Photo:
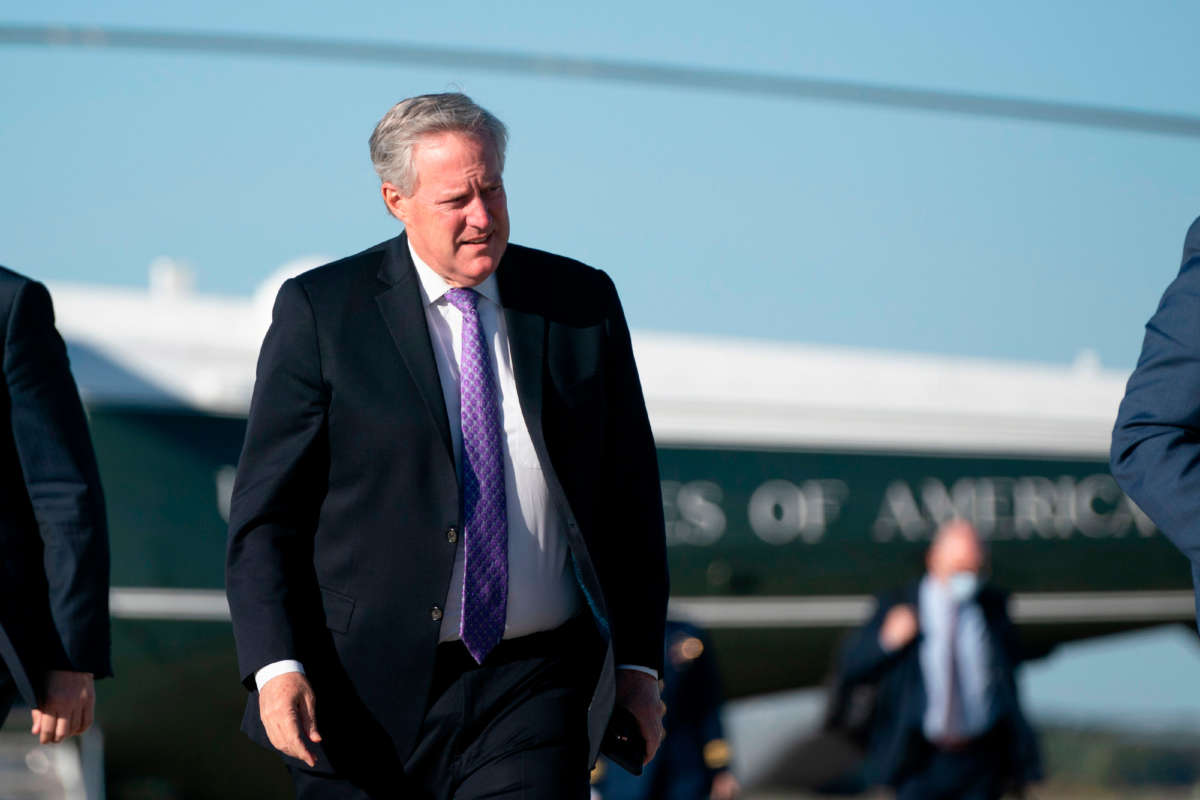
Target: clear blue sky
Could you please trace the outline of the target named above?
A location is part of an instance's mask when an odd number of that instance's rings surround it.
[[[1200,211],[1200,141],[696,91],[434,69],[178,54],[0,46],[0,263],[46,278],[141,286],[150,259],[165,254],[192,264],[202,291],[249,293],[268,272],[298,255],[351,253],[397,232],[378,199],[365,138],[390,103],[411,94],[459,86],[505,119],[513,132],[507,174],[514,241],[566,253],[608,270],[617,281],[634,327],[1057,362],[1093,347],[1108,367],[1129,368],[1137,356],[1143,324],[1177,267],[1183,232]],[[211,0],[202,4],[77,0],[5,8],[0,22],[77,23],[367,39],[617,58],[1015,95],[1200,114],[1195,41],[1200,9],[1195,3],[868,4],[836,2],[612,2],[581,4],[510,2],[308,4]]]

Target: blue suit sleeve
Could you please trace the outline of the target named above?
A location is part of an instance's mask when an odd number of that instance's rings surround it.
[[[1200,218],[1189,228],[1181,271],[1164,294],[1155,314],[1147,324],[1142,351],[1136,368],[1128,382],[1113,433],[1111,460],[1112,473],[1126,493],[1141,507],[1172,542],[1192,561],[1194,571],[1200,563]]]
[[[24,481],[43,543],[43,560],[54,627],[48,645],[48,667],[91,673],[100,678],[111,675],[109,619],[109,550],[104,500],[85,415],[70,369],[65,346],[56,329],[51,297],[43,285],[30,280],[17,291],[10,313],[3,356],[3,368],[11,403],[12,432]]]

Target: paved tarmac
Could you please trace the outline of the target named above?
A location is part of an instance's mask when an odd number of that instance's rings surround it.
[[[15,732],[5,729],[0,735],[0,796],[6,800],[68,800],[56,767],[55,755],[50,748],[39,745],[27,731]]]

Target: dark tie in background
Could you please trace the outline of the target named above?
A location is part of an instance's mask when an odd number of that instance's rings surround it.
[[[947,634],[948,646],[947,666],[946,671],[947,689],[946,712],[942,732],[943,737],[948,743],[955,744],[961,742],[963,729],[961,693],[958,669],[957,649],[959,609],[956,603],[951,610]]]
[[[446,293],[446,299],[462,313],[460,380],[462,445],[462,490],[464,538],[464,579],[459,633],[463,643],[476,662],[481,663],[502,638],[505,626],[508,576],[506,498],[498,394],[477,309],[479,295],[471,289],[454,288]]]

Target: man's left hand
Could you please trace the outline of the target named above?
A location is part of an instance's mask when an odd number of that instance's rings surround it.
[[[32,711],[32,734],[38,737],[41,744],[58,743],[71,736],[81,734],[89,728],[93,721],[95,698],[93,674],[89,673],[55,670],[47,673],[45,696],[43,703]]]
[[[661,744],[665,734],[662,721],[667,708],[661,699],[662,683],[650,675],[636,670],[618,669],[616,703],[628,709],[638,721],[641,733],[646,742],[646,752],[643,763],[648,765]]]

